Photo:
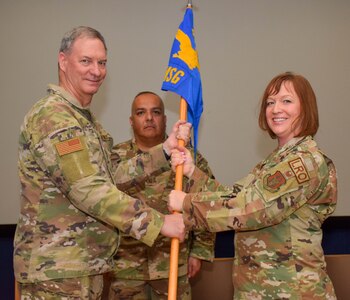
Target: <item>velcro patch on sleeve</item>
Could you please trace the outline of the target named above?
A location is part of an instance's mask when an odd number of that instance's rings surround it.
[[[77,137],[55,144],[56,149],[59,155],[61,156],[83,150],[83,145],[79,137]]]
[[[288,162],[292,170],[295,175],[296,179],[298,182],[300,184],[310,180],[310,178],[307,171],[305,166],[301,158],[298,158]]]
[[[275,173],[271,175],[271,174],[266,175],[263,180],[264,188],[268,190],[273,193],[278,191],[280,187],[284,185],[286,182],[286,180],[282,173],[280,171],[276,171]]]

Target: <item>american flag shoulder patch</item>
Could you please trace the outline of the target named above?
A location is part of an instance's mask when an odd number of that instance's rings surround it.
[[[79,137],[77,137],[55,144],[56,149],[59,155],[61,156],[83,150],[83,145]]]

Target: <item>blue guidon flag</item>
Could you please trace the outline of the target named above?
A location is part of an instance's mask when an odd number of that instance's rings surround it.
[[[182,22],[178,29],[172,46],[168,66],[161,89],[165,91],[171,91],[176,93],[186,100],[188,107],[187,111],[188,111],[187,119],[192,124],[193,130],[194,153],[197,149],[198,129],[201,115],[203,111],[202,89],[201,80],[199,69],[199,63],[193,31],[193,14],[191,5],[188,5]]]

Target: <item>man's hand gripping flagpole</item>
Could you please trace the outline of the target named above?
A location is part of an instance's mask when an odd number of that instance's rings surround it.
[[[177,291],[178,269],[179,243],[179,238],[172,238],[171,242],[170,261],[169,277],[168,288],[168,300],[176,300],[177,296]],[[182,191],[183,187],[182,185],[183,181],[183,164],[176,166],[175,186],[175,190]],[[181,96],[180,105],[179,119],[185,121],[187,120],[187,103]],[[184,148],[185,144],[185,140],[178,140],[178,145]]]

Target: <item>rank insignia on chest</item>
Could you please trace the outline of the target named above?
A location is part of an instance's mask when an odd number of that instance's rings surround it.
[[[56,149],[59,155],[61,156],[75,152],[79,151],[83,149],[83,146],[80,139],[77,137],[72,139],[71,139],[55,144]]]
[[[281,186],[285,184],[286,182],[286,180],[282,173],[279,171],[277,171],[273,174],[267,174],[264,178],[263,180],[264,188],[271,192],[277,192]]]

